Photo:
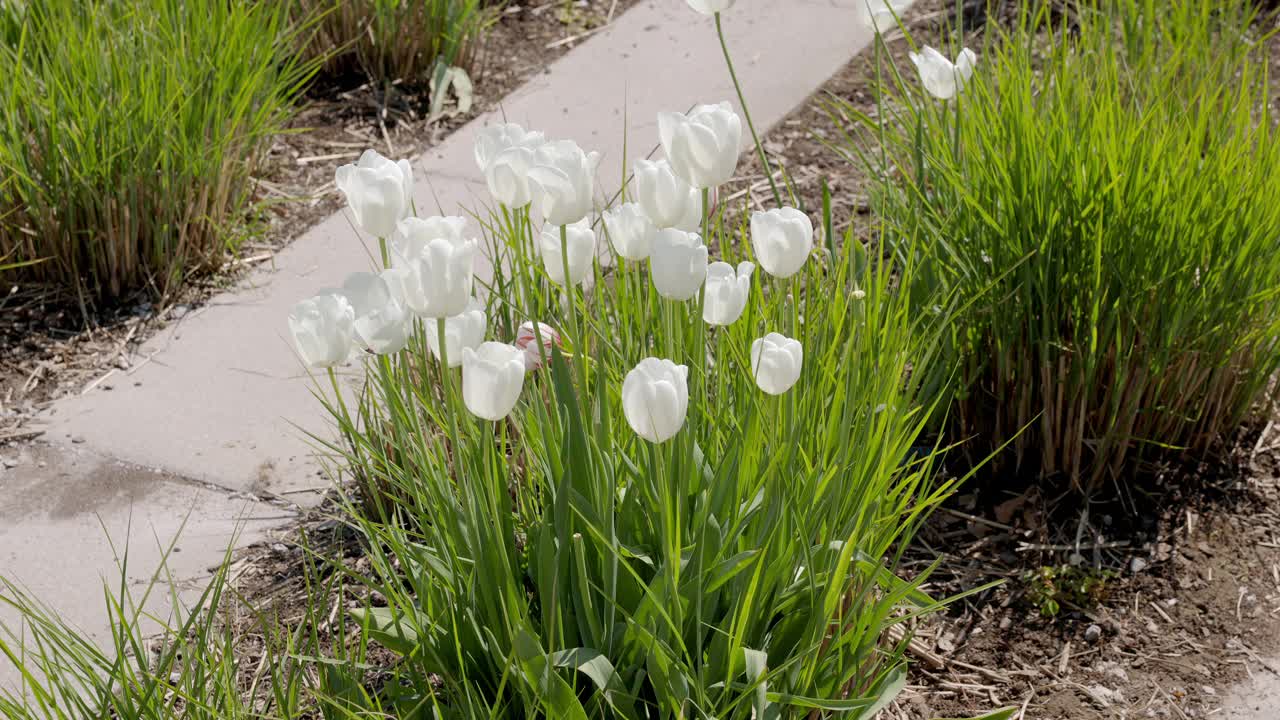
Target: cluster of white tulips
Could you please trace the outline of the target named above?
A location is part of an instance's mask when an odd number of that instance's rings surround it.
[[[552,141],[509,122],[483,129],[475,142],[475,159],[495,200],[510,210],[540,217],[543,223],[534,244],[548,279],[569,293],[593,275],[593,264],[601,256],[596,227],[602,228],[610,252],[633,263],[624,272],[647,260],[655,292],[673,303],[701,300],[703,321],[712,326],[728,326],[740,320],[748,304],[755,263],[710,262],[699,228],[708,226],[713,192],[734,175],[741,144],[741,120],[728,103],[698,106],[688,113],[666,112],[658,117],[664,159],[636,161],[628,190],[634,199],[603,212],[594,225],[596,154],[584,152],[574,141]],[[525,322],[511,343],[485,341],[488,324],[483,303],[472,292],[478,241],[468,237],[463,217],[420,218],[413,215],[413,175],[407,162],[388,160],[370,149],[354,164],[338,168],[335,179],[358,226],[381,243],[384,269],[354,274],[338,289],[328,289],[296,305],[288,321],[300,357],[312,367],[333,369],[360,353],[390,355],[404,349],[418,322],[435,321],[435,327],[425,326],[427,346],[445,368],[461,367],[463,403],[472,414],[493,422],[508,416],[518,402],[526,373],[538,369],[552,351],[562,351],[559,333],[551,323]],[[683,426],[688,404],[687,367],[667,359],[645,358],[625,377],[622,390],[625,415],[636,434],[652,443],[668,441]],[[758,265],[776,278],[789,278],[801,270],[813,247],[813,224],[801,211],[786,207],[753,214],[750,223],[752,245]],[[753,342],[750,367],[760,390],[775,396],[786,392],[799,380],[804,355],[799,342],[774,331]]]
[[[550,281],[565,290],[569,320],[576,334],[572,292],[589,279],[600,256],[596,229],[602,229],[611,255],[637,264],[647,260],[653,285],[661,297],[678,304],[699,298],[703,320],[710,326],[731,326],[745,313],[755,263],[710,262],[703,236],[709,226],[716,190],[733,177],[741,147],[742,121],[728,103],[698,106],[688,113],[664,112],[657,119],[664,158],[636,161],[627,190],[632,200],[602,212],[594,224],[597,153],[588,153],[571,140],[553,140],[509,122],[481,130],[474,146],[475,160],[495,201],[521,218],[540,217],[543,224],[532,244]],[[483,303],[472,294],[478,240],[468,237],[463,217],[414,217],[412,170],[406,160],[392,161],[369,149],[355,164],[338,167],[335,179],[358,226],[379,240],[384,268],[378,273],[354,273],[340,289],[325,290],[295,307],[288,321],[300,357],[312,367],[329,368],[348,362],[354,351],[385,355],[403,350],[418,321],[435,321],[435,328],[426,327],[429,350],[446,369],[462,367],[462,399],[472,414],[494,422],[508,416],[518,402],[526,372],[538,369],[553,350],[562,351],[559,332],[550,324],[527,321],[511,343],[484,341],[488,325]],[[626,377],[622,388],[625,414],[635,433],[652,442],[664,442],[682,428],[688,404],[687,368],[664,359],[644,358]],[[758,266],[775,278],[790,278],[802,269],[812,250],[814,229],[808,216],[792,207],[779,207],[750,216],[751,243]],[[799,379],[804,354],[800,342],[773,331],[751,344],[750,365],[759,389],[771,395],[786,393]],[[945,101],[957,95],[971,76],[976,58],[966,47],[954,64],[931,47],[911,55],[926,91]],[[866,19],[877,33],[902,10],[902,0],[863,0]],[[718,17],[735,0],[686,0],[695,11]]]

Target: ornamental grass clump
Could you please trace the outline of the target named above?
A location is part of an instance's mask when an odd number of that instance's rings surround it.
[[[252,174],[273,135],[284,129],[293,101],[315,67],[292,57],[292,49],[302,28],[292,26],[282,3],[211,0],[51,0],[35,3],[0,3],[0,65],[6,69],[0,92],[0,257],[37,262],[20,269],[22,278],[64,286],[79,293],[84,304],[116,299],[144,289],[163,296],[188,274],[217,267],[241,240],[252,201]]]
[[[323,73],[334,78],[356,74],[382,89],[396,81],[422,86],[432,79],[437,67],[460,67],[468,71],[474,68],[481,51],[485,32],[497,19],[501,0],[287,0],[276,4],[291,7],[294,19],[300,22],[315,22],[315,32],[306,38],[298,50],[303,58],[323,62]]]
[[[884,244],[919,270],[903,283],[924,315],[943,297],[963,306],[945,333],[944,356],[958,364],[954,402],[944,420],[951,436],[978,459],[1009,442],[994,463],[1013,475],[1064,480],[1092,492],[1172,450],[1201,454],[1229,435],[1253,410],[1273,400],[1270,379],[1280,362],[1277,295],[1280,291],[1280,147],[1269,102],[1265,49],[1246,1],[1193,0],[1152,3],[1121,0],[1078,4],[1073,31],[1027,13],[1010,32],[994,28],[986,47],[945,53],[927,47],[912,55],[917,73],[885,72],[883,125],[866,122],[874,151],[862,154],[882,179],[875,205],[888,224]]]
[[[925,323],[891,287],[891,267],[870,260],[851,237],[815,254],[813,222],[794,207],[760,212],[748,223],[731,223],[707,200],[735,171],[743,123],[727,102],[661,116],[664,159],[636,165],[635,179],[602,208],[595,183],[596,153],[508,123],[487,128],[478,137],[475,156],[495,198],[492,208],[471,218],[419,218],[397,198],[413,179],[365,172],[344,188],[360,226],[380,247],[393,309],[380,314],[386,330],[358,329],[362,314],[340,289],[300,302],[290,321],[301,358],[327,373],[332,390],[320,393],[343,438],[326,446],[363,488],[348,509],[366,540],[372,572],[364,581],[378,600],[350,614],[369,636],[399,656],[392,678],[371,690],[354,667],[344,711],[403,714],[415,709],[452,717],[661,718],[874,717],[905,683],[905,644],[912,619],[939,607],[920,588],[929,572],[906,572],[899,561],[915,531],[953,485],[934,476],[936,450],[919,443],[926,423],[940,408],[919,390],[937,344]],[[343,392],[332,358],[358,355],[365,381],[355,396]],[[404,349],[378,351],[362,339],[369,334],[406,336]],[[473,251],[492,271],[474,275]],[[364,165],[395,166],[371,156]]]

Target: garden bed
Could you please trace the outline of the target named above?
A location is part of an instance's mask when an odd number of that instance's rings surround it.
[[[257,218],[247,218],[257,233],[217,275],[193,278],[161,306],[141,296],[86,316],[70,290],[11,283],[0,292],[0,445],[39,437],[39,426],[30,421],[58,398],[129,383],[136,351],[152,334],[196,311],[212,296],[237,282],[248,269],[269,265],[277,250],[341,207],[341,196],[333,185],[333,168],[371,146],[393,157],[415,157],[476,116],[497,107],[509,93],[639,0],[588,0],[571,4],[572,13],[558,0],[511,2],[491,29],[479,59],[481,70],[474,75],[475,101],[470,113],[429,118],[422,89],[383,97],[368,86],[330,78],[316,81],[291,123],[291,133],[277,137],[265,159],[263,177],[257,177],[255,199],[263,209]],[[111,379],[100,380],[115,369]]]
[[[1202,717],[1220,707],[1226,689],[1258,672],[1276,673],[1280,634],[1277,532],[1280,525],[1276,437],[1271,425],[1243,433],[1225,460],[1213,465],[1173,464],[1160,474],[1158,487],[1138,498],[1139,507],[1090,507],[1086,518],[1075,508],[1068,522],[1045,523],[1063,499],[1029,494],[980,497],[964,489],[930,520],[913,551],[913,569],[923,569],[941,555],[943,570],[931,580],[934,596],[947,596],[1000,580],[1004,585],[966,599],[921,627],[913,651],[916,661],[908,690],[886,713],[886,717],[923,718],[962,716],[986,707],[1018,705],[1020,718]],[[829,98],[838,98],[871,117],[876,117],[874,61],[869,50],[846,65],[804,106],[797,109],[763,139],[779,176],[784,168],[801,203],[814,212],[821,208],[823,181],[830,187],[834,218],[848,218],[855,238],[874,244],[876,228],[868,200],[869,181],[862,165],[837,156],[847,126],[833,118]],[[1057,578],[1057,584],[1082,583],[1099,593],[1092,605],[1060,608],[1054,618],[1042,614],[1047,597],[1034,597],[1048,570],[1065,567],[1079,549],[1084,572]],[[918,1],[904,19],[917,44],[938,44],[944,27],[953,25],[955,3],[945,0]],[[757,210],[767,206],[769,191],[757,157],[747,154],[736,193],[750,195]],[[906,40],[897,31],[885,34],[892,62],[905,72],[911,68]],[[1280,73],[1280,42],[1273,35],[1269,41],[1272,74]],[[1278,121],[1280,85],[1273,84],[1272,120]],[[1148,521],[1131,525],[1122,519],[1130,512]]]

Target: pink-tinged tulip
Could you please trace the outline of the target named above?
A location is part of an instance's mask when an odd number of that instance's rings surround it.
[[[524,361],[527,371],[537,370],[543,366],[544,361],[549,361],[552,353],[560,344],[559,332],[551,326],[544,323],[535,323],[530,320],[521,324],[518,330],[514,345],[524,353]],[[536,339],[540,337],[541,343]]]
[[[407,160],[393,161],[370,149],[365,151],[356,163],[340,166],[335,173],[335,184],[344,195],[359,227],[371,235],[383,238],[389,237],[394,231],[398,222],[410,214],[412,207],[413,179],[411,166]]]

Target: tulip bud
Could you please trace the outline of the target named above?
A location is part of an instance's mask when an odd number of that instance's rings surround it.
[[[483,304],[479,300],[472,298],[465,311],[445,320],[445,338],[447,355],[450,368],[461,367],[464,349],[473,349],[479,346],[484,340],[487,322]],[[439,333],[436,327],[427,328],[426,337],[429,348],[435,358],[440,361]]]
[[[570,275],[567,285],[575,286],[583,282],[591,271],[596,245],[595,234],[589,222],[585,219],[564,227],[566,232],[565,245],[562,247],[561,227],[550,225],[544,227],[540,237],[540,253],[548,275],[552,281],[562,286],[566,286],[564,254],[566,248],[568,253],[568,271]]]
[[[527,131],[520,125],[513,123],[503,123],[486,127],[478,131],[474,146],[474,152],[476,163],[480,171],[487,174],[490,165],[503,151],[513,148],[520,148],[535,150],[546,142],[544,134],[540,132]]]
[[[972,76],[977,59],[975,53],[967,48],[963,48],[954,64],[937,50],[929,46],[924,46],[920,53],[909,53],[910,58],[917,68],[922,84],[928,93],[940,100],[949,100],[961,92]]]
[[[752,372],[757,384],[761,390],[770,395],[781,395],[791,388],[798,380],[801,372],[803,359],[803,350],[800,342],[777,333],[770,333],[752,343],[750,359]]]
[[[733,6],[736,0],[686,0],[687,4],[696,11],[705,15],[711,15],[728,10]]]
[[[694,230],[701,221],[702,205],[699,191],[674,172],[667,160],[654,162],[642,159],[636,162],[633,169],[635,190],[638,203],[655,227],[662,229],[676,227],[686,230]],[[689,218],[694,218],[693,227],[688,226]]]
[[[668,299],[679,301],[689,300],[695,296],[707,277],[707,249],[698,235],[675,229],[665,229],[656,234],[650,261],[650,270],[654,284],[659,294]]]
[[[544,144],[535,152],[534,165],[528,172],[534,197],[539,200],[544,221],[552,225],[567,225],[583,219],[593,209],[594,193],[594,173],[600,157],[597,153],[586,154],[575,142],[566,140]]]
[[[464,403],[470,412],[485,420],[496,422],[508,416],[514,408],[520,396],[526,371],[522,351],[511,345],[495,342],[485,342],[477,348],[464,348],[462,352],[462,391]]]
[[[662,443],[674,437],[682,427],[686,419],[688,404],[687,366],[675,364],[669,360],[650,357],[643,360],[625,376],[622,392],[624,414],[633,431],[647,442]]]
[[[514,209],[523,207],[531,202],[532,197],[528,175],[535,159],[535,150],[523,147],[513,147],[500,152],[490,163],[485,172],[486,183],[492,196],[500,203],[506,207]]]
[[[813,246],[813,224],[805,214],[794,208],[785,207],[764,212],[754,212],[751,218],[751,241],[758,261],[765,271],[778,278],[787,278],[799,271],[807,260]]]
[[[297,303],[287,319],[296,348],[303,361],[310,367],[333,367],[345,363],[351,355],[355,316],[352,306],[343,295],[336,293],[325,293]]]
[[[910,4],[910,0],[855,0],[855,18],[859,26],[870,28],[876,33],[881,33],[893,29],[896,23],[896,18],[900,17]]]
[[[544,358],[549,360],[551,353],[560,342],[559,333],[551,326],[544,323],[535,323],[530,320],[521,324],[518,330],[514,345],[524,353],[524,361],[527,371],[537,370],[543,366]],[[541,337],[541,344],[535,339]]]
[[[354,312],[354,340],[363,347],[376,354],[388,354],[397,352],[404,347],[408,339],[410,324],[409,314],[384,277],[378,274],[361,272],[352,274],[344,281],[343,292]]]
[[[755,266],[749,262],[742,262],[737,267],[736,273],[732,266],[724,262],[715,262],[708,266],[704,297],[703,318],[709,325],[726,326],[736,321],[744,312],[750,293],[750,278]]]
[[[471,297],[473,282],[473,262],[476,246],[475,241],[461,239],[461,225],[456,218],[432,218],[428,220],[409,218],[400,223],[398,231],[402,237],[396,249],[409,274],[404,278],[405,302],[414,313],[427,318],[446,318],[464,312]]]
[[[619,255],[629,260],[642,260],[648,258],[651,252],[654,237],[657,231],[653,223],[638,203],[627,203],[613,210],[603,212],[602,217],[607,236],[614,251]]]
[[[397,223],[409,215],[412,208],[412,168],[407,160],[393,161],[371,149],[365,151],[356,163],[340,166],[335,172],[335,184],[344,195],[355,217],[357,225],[371,235],[384,238],[390,236],[395,229]]]
[[[667,158],[676,174],[698,189],[711,188],[727,182],[733,175],[737,165],[741,139],[741,120],[726,101],[716,105],[699,105],[687,115],[675,112],[660,113],[658,118],[660,138]]]

